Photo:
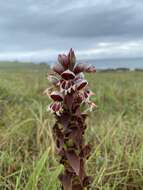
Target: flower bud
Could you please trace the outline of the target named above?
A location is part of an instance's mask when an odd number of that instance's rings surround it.
[[[78,74],[82,72],[84,72],[85,66],[84,64],[80,63],[78,64],[74,67],[73,73],[74,72],[76,74]]]
[[[68,69],[69,65],[69,61],[67,56],[65,54],[61,55],[61,53],[58,57],[58,60],[61,65],[66,69]]]
[[[60,74],[64,72],[64,69],[62,65],[57,63],[57,65],[56,63],[53,67],[53,71],[54,71],[60,75]]]
[[[76,58],[73,50],[71,47],[69,54],[68,53],[69,65],[69,69],[72,70],[73,70],[74,66],[76,62]]]

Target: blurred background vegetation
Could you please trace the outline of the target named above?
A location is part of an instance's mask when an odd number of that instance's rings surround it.
[[[21,63],[15,62],[11,63],[7,62],[1,62],[0,65],[0,190],[59,190],[59,183],[57,177],[63,168],[58,164],[57,159],[54,153],[54,143],[52,135],[52,127],[54,123],[54,119],[52,115],[46,111],[47,105],[51,102],[47,97],[43,96],[43,92],[49,85],[47,78],[48,66],[44,64]],[[98,106],[96,110],[89,114],[87,121],[88,128],[85,139],[93,146],[91,156],[87,163],[87,169],[89,174],[93,176],[93,182],[91,190],[139,190],[143,189],[143,72],[139,71],[121,71],[117,72],[111,71],[106,72],[98,72],[92,75],[87,75],[91,89],[95,94],[94,100]]]

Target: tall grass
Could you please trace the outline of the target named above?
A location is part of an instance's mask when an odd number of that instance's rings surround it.
[[[54,146],[52,134],[52,126],[55,120],[46,111],[46,107],[49,101],[46,97],[42,96],[42,92],[47,86],[46,74],[48,69],[40,66],[29,66],[24,64],[22,67],[0,67],[0,190],[59,190],[59,184],[57,177],[62,169],[57,162],[54,153]],[[93,145],[91,156],[87,163],[87,170],[93,178],[92,190],[139,190],[143,189],[143,87],[143,72],[122,72],[114,73],[97,73],[95,77],[87,75],[91,88],[96,94],[95,100],[98,106],[87,121],[88,127],[86,140]]]

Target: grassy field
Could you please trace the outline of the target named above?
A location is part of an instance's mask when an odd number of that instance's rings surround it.
[[[58,163],[54,154],[54,144],[52,136],[52,128],[54,120],[50,113],[47,113],[46,108],[50,101],[41,94],[49,86],[46,76],[48,69],[46,66],[40,66],[31,64],[7,63],[0,63],[0,190],[59,190],[59,183],[57,177],[63,168]],[[92,153],[90,158],[87,163],[87,171],[94,179],[91,190],[143,190],[143,72],[133,72],[120,72],[98,73],[87,77],[89,80],[90,86],[97,96],[93,97],[99,107],[89,115],[89,119],[87,120],[88,128],[86,136],[86,140],[92,144]]]

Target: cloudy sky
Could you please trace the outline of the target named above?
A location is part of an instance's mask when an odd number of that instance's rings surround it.
[[[137,57],[143,57],[143,0],[65,0],[0,0],[0,59],[13,59],[41,61],[46,60],[55,59],[58,53],[67,52],[70,47],[73,47],[80,58],[104,58]]]

